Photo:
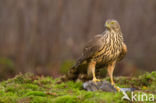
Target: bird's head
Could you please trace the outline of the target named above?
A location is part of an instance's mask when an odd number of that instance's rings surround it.
[[[120,26],[118,22],[119,21],[114,20],[110,20],[110,19],[105,22],[105,27],[109,30],[116,30],[114,31],[119,30],[120,30]]]

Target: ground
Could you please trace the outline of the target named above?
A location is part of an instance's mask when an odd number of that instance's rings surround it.
[[[71,81],[63,83],[58,84],[57,81],[60,79],[54,79],[51,77],[38,76],[28,73],[26,74],[20,74],[13,78],[0,82],[0,103],[129,103],[129,101],[127,100],[122,100],[123,94],[120,92],[109,92],[95,91],[97,92],[85,91],[82,87],[82,82],[73,82]],[[149,73],[145,73],[145,74],[133,77],[115,77],[115,81],[119,87],[133,87],[139,89],[137,92],[143,92],[149,94],[153,93],[156,99],[156,88],[155,90],[156,84],[156,72],[153,72]],[[108,80],[110,79],[106,78],[104,79]]]

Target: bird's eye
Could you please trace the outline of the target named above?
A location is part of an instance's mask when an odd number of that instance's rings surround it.
[[[111,22],[111,24],[114,24],[116,22]]]

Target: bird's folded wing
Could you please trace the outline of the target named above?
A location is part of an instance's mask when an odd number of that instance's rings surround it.
[[[99,35],[101,34],[97,35],[90,40],[85,47],[82,54],[79,59],[78,59],[76,64],[78,65],[82,62],[91,58],[98,52],[103,48],[104,44],[104,42],[102,36],[104,35]]]
[[[125,56],[127,52],[127,47],[125,43],[123,43],[122,46],[122,50],[119,56],[118,61],[121,61]]]

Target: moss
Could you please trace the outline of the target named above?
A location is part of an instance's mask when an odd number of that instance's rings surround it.
[[[13,78],[5,81],[0,82],[0,103],[20,103],[24,102],[37,103],[95,103],[99,102],[104,103],[127,103],[130,101],[121,100],[123,94],[119,92],[117,93],[104,92],[100,91],[93,92],[89,92],[82,89],[82,82],[73,82],[71,81],[59,84],[56,83],[58,79],[54,79],[50,77],[38,76],[37,76],[30,73],[26,74],[20,74]],[[117,86],[124,87],[136,87],[145,92],[150,93],[156,93],[155,87],[156,83],[156,72],[151,72],[153,73],[146,73],[142,75],[135,77],[131,78],[123,77],[116,77],[114,78]],[[108,80],[108,78],[105,79]]]
[[[7,96],[5,97],[0,97],[0,103],[17,103],[17,98],[19,97],[13,96]]]
[[[42,96],[43,97],[47,95],[43,92],[41,91],[31,91],[27,93],[26,96],[32,96],[30,95],[37,96]]]
[[[56,98],[53,102],[58,103],[77,103],[78,101],[78,100],[77,96],[65,95],[64,96],[60,96]]]
[[[30,103],[52,103],[52,99],[51,99],[47,97],[36,96],[32,96],[34,97],[31,97],[31,99]]]

